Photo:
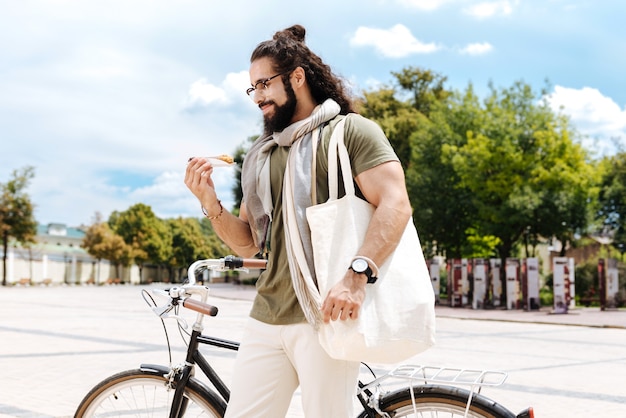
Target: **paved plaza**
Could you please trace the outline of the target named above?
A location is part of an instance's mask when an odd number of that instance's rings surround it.
[[[626,417],[626,311],[601,311],[596,308],[576,309],[565,315],[553,315],[546,311],[525,312],[519,311],[454,309],[437,307],[437,345],[406,363],[478,369],[502,370],[508,373],[508,380],[500,388],[487,388],[482,392],[517,413],[532,404],[538,418]],[[0,370],[4,371],[0,384],[0,417],[71,417],[79,401],[93,385],[114,372],[135,368],[142,363],[169,363],[162,326],[141,297],[142,286],[96,286],[0,287]],[[220,308],[219,316],[205,320],[205,333],[237,341],[241,335],[254,292],[251,288],[226,284],[215,284],[209,301]],[[218,349],[203,349],[228,383],[235,353]],[[171,320],[168,324],[175,362],[182,360],[184,346]],[[288,418],[303,417],[296,392]],[[184,316],[190,324],[196,315],[184,312]],[[373,365],[376,371],[383,371],[384,367]]]

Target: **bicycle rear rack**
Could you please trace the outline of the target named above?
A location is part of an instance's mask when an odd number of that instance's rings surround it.
[[[499,371],[482,370],[429,366],[413,365],[401,365],[380,378],[385,379],[393,378],[424,382],[425,384],[432,383],[455,385],[478,387],[487,386],[499,386],[503,384],[508,377],[507,373]]]
[[[445,367],[414,365],[401,365],[360,388],[359,393],[369,391],[373,391],[373,395],[369,397],[370,401],[370,406],[374,408],[381,416],[385,417],[390,416],[379,409],[379,402],[382,397],[383,391],[381,386],[382,382],[390,380],[403,381],[409,381],[409,387],[413,400],[415,395],[413,385],[414,382],[420,382],[424,384],[442,384],[452,386],[470,386],[469,393],[464,416],[468,415],[470,405],[474,394],[480,393],[482,386],[499,386],[503,384],[508,377],[507,373],[499,371],[453,368]]]

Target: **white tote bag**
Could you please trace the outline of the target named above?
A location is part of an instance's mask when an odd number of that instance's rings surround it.
[[[321,326],[319,332],[320,343],[330,356],[336,359],[380,363],[394,363],[403,361],[431,347],[435,340],[435,298],[430,276],[412,218],[408,223],[398,247],[379,269],[379,277],[375,283],[367,285],[365,298],[358,319],[337,320]],[[360,248],[374,210],[373,206],[355,195],[349,157],[343,139],[344,118],[335,128],[329,144],[329,201],[307,208],[306,213],[311,232],[316,276],[320,293],[323,300],[332,286],[343,278],[352,259]],[[338,189],[337,151],[339,155],[346,196],[337,199]]]

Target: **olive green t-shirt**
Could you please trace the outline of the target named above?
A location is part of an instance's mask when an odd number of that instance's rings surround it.
[[[305,317],[297,299],[292,283],[285,245],[282,217],[282,198],[283,180],[289,147],[276,147],[272,151],[270,158],[270,169],[272,196],[274,207],[270,232],[270,245],[267,269],[261,274],[256,284],[257,292],[251,312],[251,317],[268,324],[283,325],[304,322]],[[379,126],[374,122],[355,114],[350,114],[344,126],[344,141],[350,157],[353,177],[369,169],[386,162],[399,161],[388,140]],[[324,127],[321,140],[318,146],[316,166],[317,180],[317,202],[322,203],[328,200],[328,143],[335,125],[343,116],[337,116]],[[343,186],[340,181],[339,195],[344,195]],[[355,183],[357,195],[362,196]]]

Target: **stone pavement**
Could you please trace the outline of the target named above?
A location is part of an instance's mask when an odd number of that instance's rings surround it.
[[[81,399],[94,384],[114,372],[134,368],[143,363],[169,364],[161,324],[140,297],[141,286],[78,286],[16,287],[0,288],[0,370],[4,371],[0,384],[0,417],[71,417]],[[593,308],[577,309],[568,314],[552,315],[548,311],[530,312],[517,311],[456,309],[437,307],[438,346],[414,358],[412,363],[504,370],[510,377],[502,388],[489,389],[487,395],[517,412],[529,405],[535,406],[537,417],[626,417],[626,392],[623,381],[626,371],[626,311],[602,311]],[[227,284],[211,284],[212,294],[210,302],[220,306],[219,316],[205,320],[207,333],[234,340],[240,339],[254,293],[254,288]],[[228,381],[235,353],[207,348],[207,353],[221,375]],[[179,362],[185,349],[172,322],[167,323],[173,347],[174,362]],[[287,418],[303,418],[297,392]],[[196,316],[192,313],[185,317],[190,324]],[[374,365],[375,370],[384,372],[384,368]]]

